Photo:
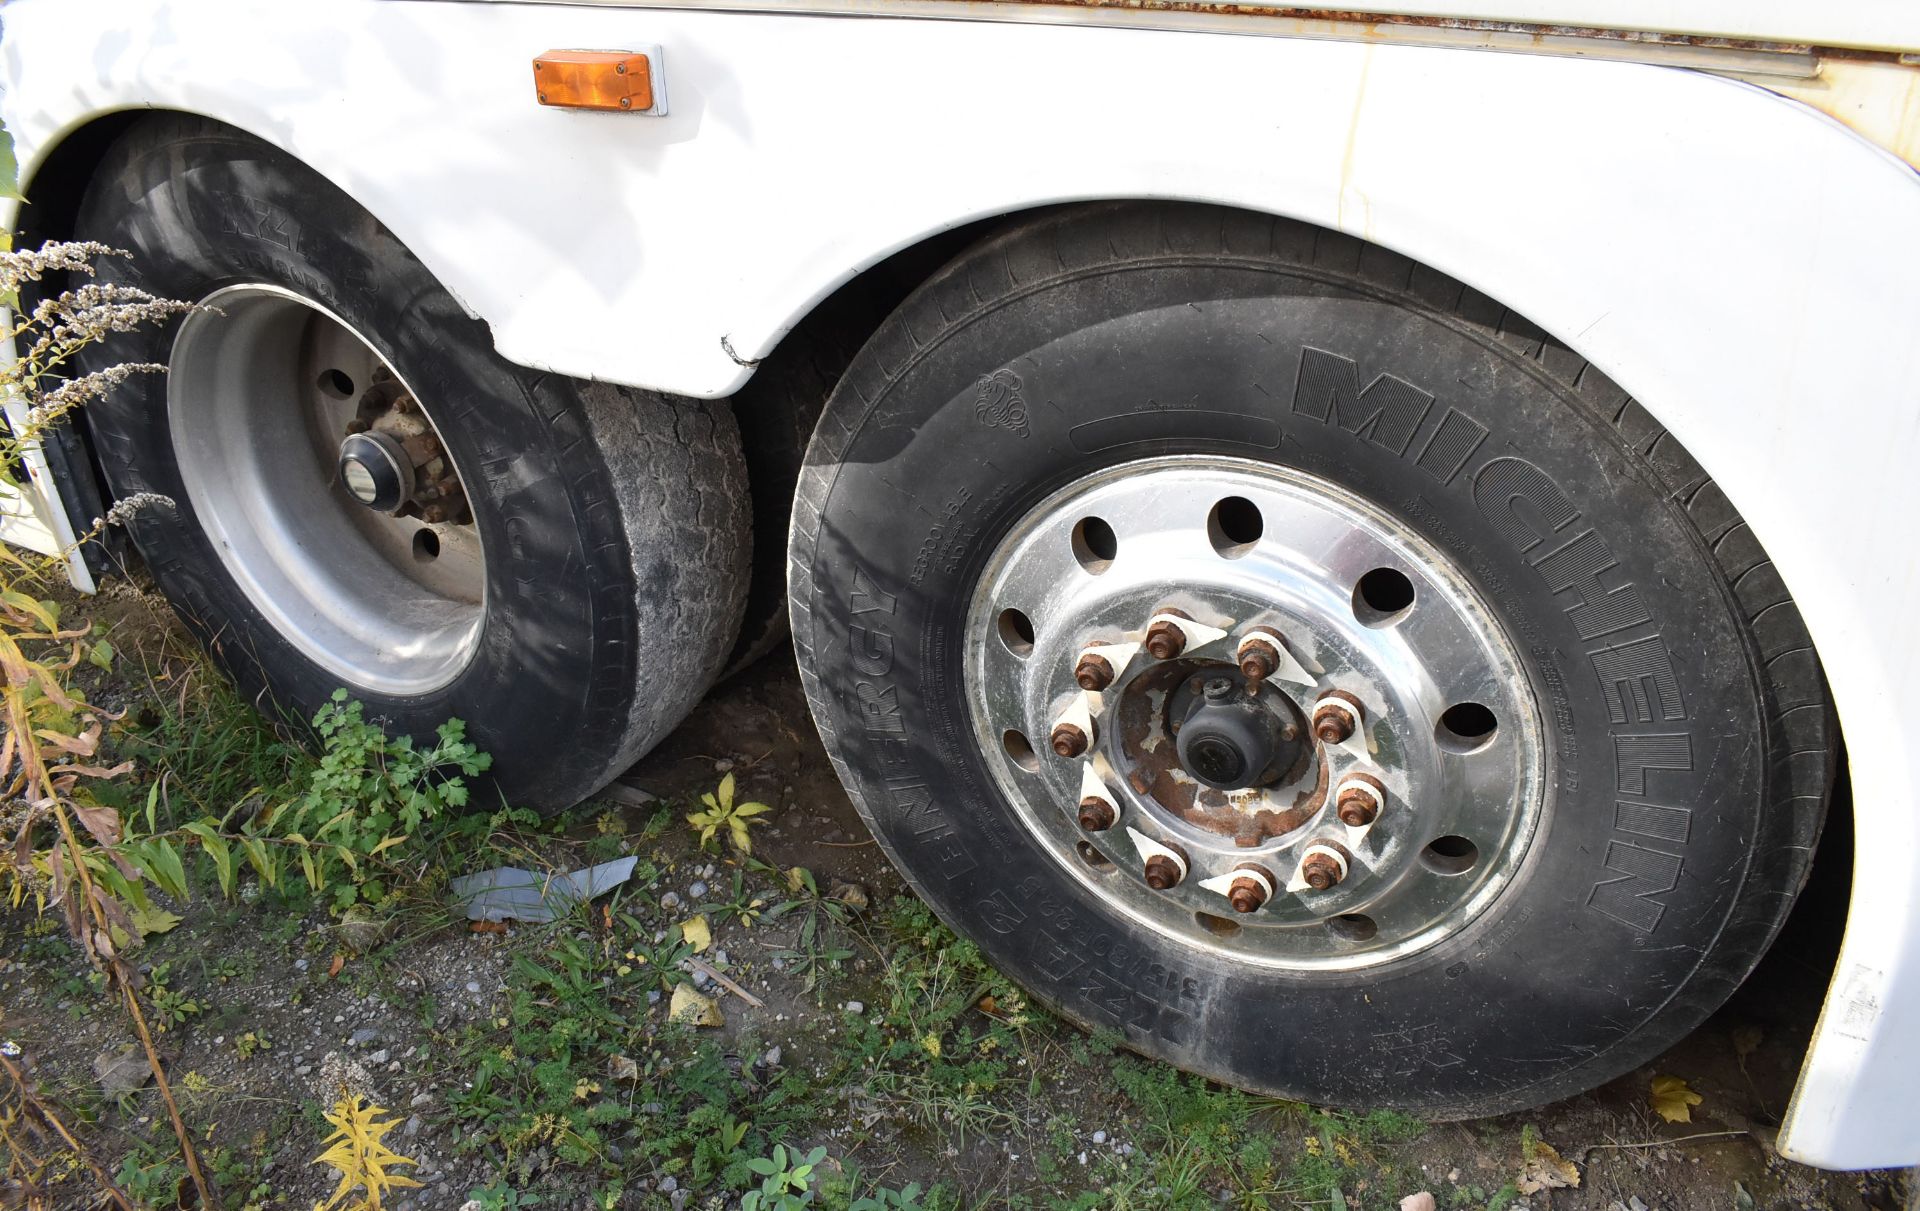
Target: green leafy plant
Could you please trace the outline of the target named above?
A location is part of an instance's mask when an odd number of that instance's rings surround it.
[[[763,1179],[758,1189],[749,1192],[742,1198],[741,1211],[793,1211],[812,1204],[814,1171],[826,1157],[826,1147],[819,1146],[802,1156],[797,1149],[790,1152],[785,1145],[776,1144],[771,1157],[755,1158],[747,1162],[749,1169]]]
[[[876,1189],[872,1193],[852,1200],[848,1211],[922,1211],[921,1199],[923,1194],[921,1185],[916,1182],[899,1189],[885,1188]]]
[[[723,829],[735,848],[743,853],[751,853],[750,826],[764,822],[759,818],[772,809],[762,802],[735,802],[736,783],[732,773],[727,773],[719,784],[716,791],[702,794],[701,801],[708,810],[693,812],[687,816],[688,823],[698,832],[699,845],[707,847]]]
[[[148,974],[147,997],[153,1012],[153,1020],[157,1029],[163,1032],[202,1012],[204,1007],[189,994],[169,986],[171,975],[171,963],[164,962],[155,965]]]
[[[480,1211],[515,1211],[540,1205],[541,1199],[536,1195],[522,1193],[506,1183],[502,1182],[469,1190],[468,1201],[477,1205]]]

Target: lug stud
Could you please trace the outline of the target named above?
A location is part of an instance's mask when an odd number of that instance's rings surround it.
[[[1250,683],[1257,683],[1263,681],[1277,670],[1279,663],[1277,654],[1272,643],[1250,636],[1242,641],[1236,653],[1236,659],[1240,670]]]
[[[1097,796],[1088,796],[1080,801],[1077,817],[1081,829],[1091,832],[1104,831],[1112,827],[1116,819],[1113,806],[1106,800]]]
[[[1050,745],[1053,751],[1062,758],[1076,758],[1085,754],[1090,746],[1091,738],[1086,731],[1076,724],[1063,722],[1054,727],[1050,736]]]
[[[1327,890],[1337,885],[1345,875],[1341,864],[1332,854],[1315,852],[1307,856],[1302,864],[1302,877],[1309,887],[1317,891]]]
[[[1227,899],[1235,912],[1244,914],[1256,911],[1265,904],[1272,894],[1272,878],[1264,869],[1257,866],[1248,865],[1236,869],[1236,873],[1228,889]]]
[[[1114,679],[1115,671],[1111,663],[1104,656],[1089,651],[1081,656],[1074,670],[1075,681],[1083,689],[1096,692],[1106,689]]]
[[[1144,869],[1144,878],[1149,887],[1157,891],[1168,891],[1175,887],[1182,881],[1185,872],[1175,859],[1164,854],[1157,854],[1147,859]]]
[[[1331,745],[1344,743],[1353,736],[1358,726],[1364,722],[1364,707],[1355,699],[1340,691],[1330,691],[1318,700],[1313,711],[1312,724],[1314,735],[1322,743]]]
[[[1179,610],[1168,608],[1157,612],[1161,616],[1149,626],[1145,636],[1144,643],[1150,655],[1159,660],[1170,660],[1179,657],[1185,650],[1187,642],[1186,632],[1171,618],[1188,619],[1188,615]]]
[[[1342,823],[1350,827],[1364,827],[1373,823],[1386,804],[1386,792],[1382,783],[1371,775],[1355,773],[1344,778],[1336,791],[1336,812]]]

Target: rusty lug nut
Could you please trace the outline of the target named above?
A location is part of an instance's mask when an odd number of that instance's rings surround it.
[[[1323,698],[1315,709],[1312,723],[1315,737],[1324,744],[1341,744],[1352,736],[1356,719],[1362,716],[1362,709],[1359,704],[1342,696],[1334,700],[1348,708],[1344,710]]]
[[[1353,781],[1363,781],[1375,794],[1370,796],[1365,789],[1349,785],[1341,790],[1336,801],[1337,814],[1342,823],[1352,827],[1363,827],[1372,823],[1377,817],[1387,800],[1385,788],[1378,780],[1367,775],[1356,774],[1351,776]]]
[[[1090,738],[1077,724],[1062,723],[1055,726],[1050,735],[1050,746],[1055,753],[1064,758],[1077,758],[1086,752],[1091,742]]]
[[[1232,908],[1239,913],[1250,913],[1258,910],[1267,901],[1267,892],[1264,886],[1256,879],[1249,877],[1236,878],[1230,885],[1227,898]]]
[[[370,429],[370,424],[365,420],[357,417],[348,421],[345,428],[348,434],[355,434],[365,432]]]
[[[1074,670],[1075,681],[1083,689],[1090,691],[1102,691],[1113,682],[1114,671],[1110,662],[1104,657],[1094,653],[1088,653],[1081,656]]]
[[[1178,862],[1165,854],[1156,854],[1145,862],[1144,875],[1147,886],[1157,891],[1167,891],[1178,885],[1182,878],[1182,871]]]
[[[427,506],[422,513],[423,520],[431,524],[439,524],[446,520],[447,512],[443,505],[435,503]]]
[[[1334,856],[1324,853],[1309,854],[1303,863],[1301,874],[1305,882],[1315,891],[1325,891],[1339,883],[1342,877],[1341,865]]]
[[[392,405],[393,411],[403,414],[414,412],[416,406],[415,402],[411,396],[403,394],[396,399]]]
[[[1274,649],[1266,643],[1249,639],[1241,644],[1237,652],[1237,660],[1240,671],[1250,682],[1257,683],[1272,675],[1279,665]]]
[[[1350,790],[1341,796],[1337,804],[1337,814],[1342,823],[1351,827],[1363,827],[1373,822],[1377,815],[1377,809],[1372,799],[1361,792]]]
[[[1159,660],[1170,660],[1182,655],[1186,644],[1186,635],[1182,629],[1169,620],[1163,619],[1152,624],[1146,633],[1144,644],[1150,655]]]
[[[1088,796],[1080,801],[1077,820],[1083,830],[1094,832],[1105,831],[1115,823],[1115,813],[1112,805],[1105,800],[1096,796]]]

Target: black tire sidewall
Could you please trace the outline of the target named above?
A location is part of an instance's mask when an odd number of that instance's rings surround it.
[[[279,285],[333,312],[363,336],[423,401],[466,484],[487,560],[485,618],[474,657],[449,684],[417,695],[386,694],[344,681],[284,639],[227,572],[195,513],[174,457],[164,376],[137,377],[87,414],[103,469],[117,497],[152,491],[174,499],[176,507],[143,509],[130,524],[137,545],[160,589],[250,699],[291,719],[304,720],[341,685],[396,729],[424,738],[449,717],[467,721],[469,738],[496,759],[495,787],[508,800],[560,806],[591,790],[598,748],[612,749],[623,739],[632,685],[632,569],[617,516],[582,504],[607,497],[607,475],[569,382],[516,368],[493,353],[490,335],[385,228],[338,190],[282,153],[241,137],[161,122],[138,128],[122,140],[83,208],[80,232],[132,255],[103,261],[101,279],[127,282],[160,297],[196,301],[229,284]],[[145,327],[89,350],[90,364],[167,360],[178,323]]]
[[[989,248],[922,291],[948,306],[907,304],[893,331],[875,338],[829,406],[813,456],[815,513],[796,520],[796,553],[812,591],[795,608],[821,728],[874,832],[945,919],[981,942],[995,962],[1073,1020],[1122,1031],[1133,1047],[1242,1087],[1351,1105],[1391,1105],[1438,1115],[1492,1113],[1574,1092],[1647,1059],[1698,1022],[1758,958],[1726,928],[1784,890],[1752,886],[1749,856],[1778,830],[1768,813],[1761,698],[1748,639],[1700,538],[1639,459],[1567,391],[1475,326],[1349,277],[1253,259],[1163,256],[1023,285],[966,310],[954,283],[993,258]],[[1229,962],[1117,917],[1042,851],[995,788],[973,736],[961,679],[965,613],[991,550],[1024,511],[1060,485],[1117,463],[1160,454],[1209,452],[1261,459],[1318,474],[1385,507],[1448,553],[1479,587],[1528,664],[1549,748],[1550,790],[1520,873],[1495,905],[1455,937],[1410,958],[1348,974],[1284,974]],[[1385,373],[1434,396],[1412,438],[1292,410],[1306,348],[1348,359],[1363,390]],[[1593,637],[1533,562],[1591,528],[1610,556],[1600,587],[1631,586],[1645,604],[1646,623]],[[1531,469],[1512,482],[1547,489],[1577,515],[1552,517],[1476,486],[1494,458]],[[1026,423],[974,408],[978,384],[997,371],[1014,376]],[[1685,746],[1687,768],[1648,768],[1635,736]],[[1465,449],[1432,440],[1450,409]]]

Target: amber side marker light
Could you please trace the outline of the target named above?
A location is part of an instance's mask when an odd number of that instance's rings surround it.
[[[532,61],[537,100],[541,105],[566,108],[632,112],[646,112],[654,109],[654,88],[650,58],[645,53],[622,51],[552,50],[538,56]]]

